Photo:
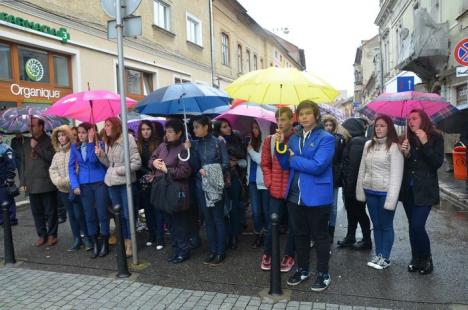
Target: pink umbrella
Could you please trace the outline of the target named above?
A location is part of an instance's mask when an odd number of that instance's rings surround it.
[[[435,123],[457,112],[457,108],[435,93],[411,92],[389,93],[385,93],[379,96],[374,100],[359,110],[358,112],[365,115],[371,119],[375,118],[379,114],[389,115],[397,125],[405,125],[407,117],[411,110],[416,109],[424,110]]]
[[[259,124],[262,130],[268,131],[270,124],[276,124],[275,113],[272,111],[267,110],[258,105],[250,105],[242,104],[234,107],[220,115],[215,118],[215,120],[223,119],[228,120],[233,128],[239,130],[243,135],[250,134],[250,126],[253,120],[256,120]]]
[[[120,103],[120,95],[106,90],[94,90],[92,91],[88,91],[73,93],[60,99],[47,110],[46,114],[60,116],[94,124],[105,120],[110,117],[118,116],[121,112]],[[132,99],[127,97],[126,102],[128,108],[138,103]]]

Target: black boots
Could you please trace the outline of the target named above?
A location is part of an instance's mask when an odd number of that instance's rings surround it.
[[[255,238],[252,244],[251,245],[252,248],[258,248],[262,246],[263,245],[264,235],[263,233],[255,233]]]
[[[335,227],[331,226],[328,227],[329,235],[329,239],[331,244],[333,244],[334,239],[334,235]]]
[[[229,236],[228,242],[226,247],[234,250],[238,248],[238,245],[239,241],[237,236]]]
[[[102,237],[102,241],[101,248],[99,253],[99,257],[103,257],[107,255],[109,252],[109,236],[104,236]]]
[[[363,239],[352,245],[351,248],[354,250],[371,250],[372,248],[372,242],[370,238],[368,239]]]
[[[338,248],[344,248],[351,247],[356,241],[354,236],[348,235],[342,240],[337,242]]]
[[[419,274],[424,275],[432,273],[433,269],[433,264],[432,257],[422,258],[418,258],[420,257],[413,256],[409,265],[408,266],[408,272],[419,272]]]
[[[70,252],[79,250],[82,244],[82,241],[80,236],[79,238],[75,238],[74,241],[74,242],[71,247],[66,251],[69,251]]]
[[[96,236],[92,236],[94,237],[90,237],[91,241],[93,245],[93,248],[91,252],[91,258],[96,258],[99,254],[98,240]]]

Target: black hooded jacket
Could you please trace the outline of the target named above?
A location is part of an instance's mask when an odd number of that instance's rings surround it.
[[[361,158],[366,140],[365,133],[365,123],[362,119],[352,118],[345,121],[342,125],[349,133],[352,137],[350,141],[346,145],[343,151],[342,164],[342,174],[343,194],[347,197],[356,197],[356,184],[358,176]]]

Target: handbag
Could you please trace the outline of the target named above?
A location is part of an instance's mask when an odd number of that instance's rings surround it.
[[[158,177],[151,187],[151,192],[150,201],[153,206],[157,209],[165,212],[169,214],[172,214],[182,210],[185,202],[185,192],[183,188],[183,184],[178,182],[174,182],[169,174],[165,174],[164,176]]]
[[[16,197],[20,194],[18,186],[17,187],[15,183],[9,183],[11,184],[7,184],[7,192],[10,197]]]
[[[140,185],[141,190],[145,191],[151,189],[155,175],[151,173],[149,173],[144,175],[138,180],[138,184]]]

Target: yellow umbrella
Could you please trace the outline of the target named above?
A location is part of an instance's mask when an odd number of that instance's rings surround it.
[[[271,67],[266,69],[253,71],[240,77],[232,83],[225,89],[232,98],[241,99],[260,104],[270,104],[297,105],[304,100],[311,100],[317,103],[328,103],[333,101],[340,93],[330,85],[321,79],[309,73],[292,68],[283,68]],[[288,149],[280,150],[279,145],[277,141],[276,147],[277,152],[284,154]]]
[[[317,103],[323,103],[332,102],[340,93],[330,85],[321,79],[309,73],[298,70],[294,68],[283,68],[271,67],[267,69],[258,70],[248,73],[240,77],[228,86],[226,90],[232,98],[241,99],[261,104],[274,104],[297,105],[304,100],[311,100]]]

